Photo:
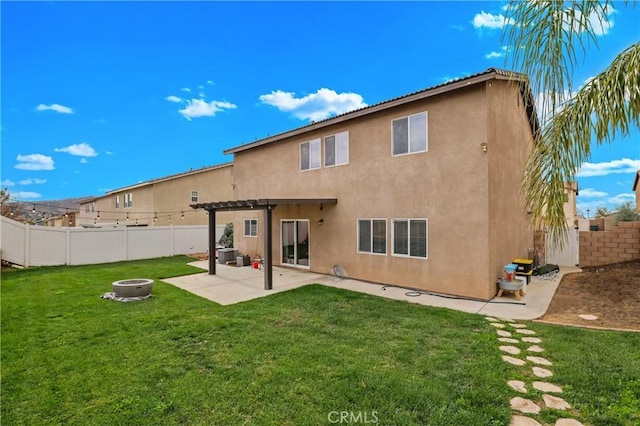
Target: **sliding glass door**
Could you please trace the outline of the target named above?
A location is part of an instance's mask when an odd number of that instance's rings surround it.
[[[309,267],[309,220],[281,220],[281,263],[291,265]]]

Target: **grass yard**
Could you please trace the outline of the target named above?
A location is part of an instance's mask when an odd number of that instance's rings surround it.
[[[176,257],[114,264],[2,271],[1,412],[3,425],[67,424],[94,425],[317,425],[338,423],[341,412],[348,412],[350,422],[389,425],[508,425],[511,415],[508,400],[516,394],[505,382],[521,377],[519,368],[503,362],[495,329],[481,316],[405,303],[317,285],[313,285],[240,304],[223,307],[157,280],[201,271],[186,265],[190,258]],[[583,422],[600,425],[624,425],[640,423],[640,334],[573,329],[533,323],[528,326],[539,333],[554,365],[554,383],[565,388],[563,397],[574,404]],[[155,278],[152,299],[133,303],[119,303],[98,297],[111,289],[111,281],[130,278]],[[558,416],[549,411],[536,418],[549,423]]]

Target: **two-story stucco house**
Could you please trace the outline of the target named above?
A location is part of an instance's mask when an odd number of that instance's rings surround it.
[[[488,300],[496,294],[496,280],[502,273],[504,265],[519,257],[525,257],[533,243],[533,233],[527,213],[522,208],[520,188],[524,168],[538,124],[529,90],[525,88],[523,75],[490,68],[484,72],[393,99],[224,151],[234,155],[234,192],[230,201],[219,198],[194,203],[193,207],[211,210],[214,225],[216,213],[235,209],[235,247],[243,253],[266,256],[269,263],[329,274],[340,271],[356,279]]]
[[[80,205],[78,225],[85,226],[165,226],[170,224],[181,225],[200,225],[207,224],[206,212],[193,210],[190,205],[204,200],[233,197],[233,163],[226,164],[211,166],[150,180],[111,191],[102,196],[85,199]],[[233,215],[228,214],[219,219],[231,222]]]

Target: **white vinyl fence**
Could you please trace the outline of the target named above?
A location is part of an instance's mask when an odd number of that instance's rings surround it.
[[[5,217],[1,217],[0,240],[0,248],[3,260],[22,266],[44,266],[93,264],[142,259],[204,252],[208,251],[208,225],[192,226],[125,227],[111,228],[66,228],[35,226],[17,222]],[[224,225],[216,227],[216,242],[222,236],[224,229]]]
[[[572,228],[568,230],[562,249],[550,239],[548,234],[546,238],[546,263],[561,266],[577,266],[579,263],[579,232],[578,228]]]

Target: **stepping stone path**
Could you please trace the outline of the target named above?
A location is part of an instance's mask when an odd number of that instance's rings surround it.
[[[597,320],[598,318],[597,316],[588,314],[582,314],[578,315],[579,318],[590,321]]]
[[[510,354],[516,355],[521,353],[520,349],[514,346],[499,346],[499,349]]]
[[[510,355],[502,355],[502,359],[508,363],[520,367],[529,364],[533,364],[531,368],[534,376],[542,379],[552,377],[554,372],[539,366],[553,366],[552,362],[545,358],[525,354],[524,358],[517,357],[523,352],[522,347],[515,346],[521,342],[528,353],[540,353],[545,351],[541,345],[542,339],[538,337],[530,337],[536,334],[533,330],[528,329],[526,324],[517,323],[512,320],[492,317],[484,317],[495,328],[501,343],[507,343],[511,345],[500,345],[498,349]],[[561,410],[567,410],[571,408],[570,404],[562,398],[549,393],[559,394],[563,392],[562,388],[549,382],[538,380],[531,383],[532,388],[543,393],[542,399],[545,406],[530,399],[518,396],[512,398],[509,402],[514,414],[511,419],[510,426],[542,426],[537,420],[526,415],[537,415],[542,410],[548,409]],[[506,383],[516,392],[523,394],[528,394],[528,384],[519,380],[511,380]],[[556,421],[555,426],[584,426],[577,420],[569,418],[561,418]]]

